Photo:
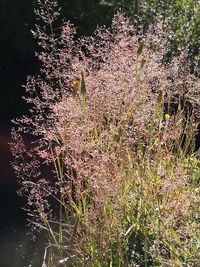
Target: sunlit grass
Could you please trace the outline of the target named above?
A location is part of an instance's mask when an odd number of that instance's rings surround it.
[[[27,196],[29,211],[33,225],[47,235],[49,242],[45,249],[43,267],[68,266],[100,267],[197,266],[200,260],[199,249],[199,229],[200,202],[199,185],[200,169],[199,152],[195,146],[195,140],[199,127],[198,122],[199,106],[187,100],[199,95],[199,79],[188,72],[183,53],[170,64],[164,65],[163,58],[168,48],[162,33],[151,31],[139,42],[134,27],[121,11],[115,17],[110,31],[103,28],[96,31],[94,37],[83,38],[75,43],[73,37],[75,30],[71,24],[66,23],[61,30],[61,37],[53,36],[52,19],[58,15],[54,10],[57,5],[54,0],[50,9],[39,1],[39,15],[52,31],[50,36],[44,35],[39,27],[34,34],[40,41],[39,43],[44,51],[38,56],[43,64],[40,75],[28,78],[26,89],[28,95],[26,99],[31,105],[31,116],[25,116],[15,121],[15,128],[12,133],[13,141],[10,147],[14,157],[13,165],[21,186],[20,193]],[[22,138],[23,134],[31,134],[37,141],[32,142],[30,150],[26,148]],[[170,103],[176,93],[176,103]],[[48,12],[53,12],[51,18]]]

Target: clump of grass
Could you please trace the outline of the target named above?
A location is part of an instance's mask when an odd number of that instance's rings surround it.
[[[27,94],[26,101],[31,104],[30,115],[15,120],[15,128],[12,132],[13,140],[11,147],[14,157],[13,166],[18,176],[21,187],[20,192],[27,196],[32,223],[47,234],[49,243],[45,251],[44,266],[133,266],[196,266],[199,262],[199,189],[200,165],[198,151],[195,151],[194,142],[198,127],[198,114],[199,80],[188,72],[183,53],[170,64],[166,65],[162,61],[168,47],[161,31],[153,29],[145,36],[137,36],[134,27],[121,11],[114,17],[111,29],[98,28],[93,36],[74,40],[75,28],[69,23],[65,23],[59,32],[53,30],[54,21],[58,15],[56,1],[38,1],[37,15],[43,20],[43,26],[38,26],[34,34],[38,39],[42,49],[38,56],[43,65],[38,76],[28,78],[26,88]],[[25,134],[33,136],[35,140],[28,150],[22,139]],[[176,94],[176,103],[172,103]],[[176,112],[171,111],[177,105]]]

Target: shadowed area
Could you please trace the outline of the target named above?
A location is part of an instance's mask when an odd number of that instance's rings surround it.
[[[38,238],[33,243],[33,234],[30,233],[30,229],[27,225],[26,214],[22,209],[26,202],[23,198],[19,197],[16,192],[18,188],[17,183],[17,179],[10,165],[11,157],[9,148],[11,125],[11,119],[19,116],[25,111],[25,105],[22,99],[22,97],[24,90],[21,86],[21,84],[25,84],[26,76],[28,73],[32,72],[35,67],[34,62],[20,67],[7,70],[0,70],[0,104],[1,108],[0,117],[0,212],[1,216],[0,225],[0,266],[5,267],[26,267],[30,266],[34,267],[38,267],[42,266],[42,260],[44,252],[44,241]]]
[[[34,267],[38,267],[42,265],[42,261],[44,250],[44,241],[39,237],[35,238],[35,243],[33,240],[34,235],[30,232],[30,228],[27,226],[26,215],[22,208],[25,204],[25,200],[18,196],[16,192],[17,186],[16,178],[10,166],[10,159],[9,148],[8,144],[10,140],[8,132],[2,132],[1,130],[0,135],[0,212],[1,216],[0,225],[0,266],[5,267],[9,267],[13,266],[18,267],[26,267],[30,266]]]

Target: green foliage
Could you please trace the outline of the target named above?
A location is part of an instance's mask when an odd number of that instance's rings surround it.
[[[126,11],[129,15],[134,15],[138,13],[139,12],[140,4],[140,0],[120,0],[122,1],[114,0],[102,0],[100,1],[102,5],[111,6],[115,11],[119,8],[121,8]]]
[[[199,48],[200,30],[200,1],[188,0],[142,0],[138,1],[134,0],[120,0],[122,1],[114,0],[107,0],[102,2],[102,4],[109,4],[115,9],[121,7],[131,15],[134,17],[137,13],[140,17],[144,29],[147,29],[149,25],[159,19],[163,22],[166,29],[168,33],[172,46],[171,55],[175,55],[179,50],[184,49],[188,52],[189,57],[188,58],[192,66],[195,64],[200,64],[200,52]]]
[[[164,25],[169,33],[169,37],[173,45],[172,48],[172,54],[176,53],[179,49],[184,49],[188,52],[191,63],[194,63],[195,61],[199,61],[199,47],[200,29],[198,25],[200,25],[200,2],[191,0],[177,0],[179,1],[169,0],[164,1],[156,0],[150,1],[144,1],[141,11],[142,18],[145,25],[149,25],[156,17],[157,14],[164,23]]]

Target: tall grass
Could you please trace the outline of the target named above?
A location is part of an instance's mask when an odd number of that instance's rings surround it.
[[[121,13],[116,14],[111,29],[98,28],[93,36],[74,40],[75,29],[70,23],[66,23],[58,30],[54,30],[54,21],[58,15],[56,1],[38,1],[37,16],[42,19],[42,26],[38,25],[34,35],[39,41],[41,52],[37,55],[43,64],[39,76],[28,78],[26,87],[27,95],[25,99],[30,105],[30,115],[15,120],[15,127],[12,132],[13,141],[11,147],[14,158],[12,163],[21,185],[20,193],[27,196],[32,223],[47,234],[48,244],[45,250],[43,266],[83,266],[96,267],[117,266],[198,266],[200,260],[199,249],[199,205],[200,201],[199,186],[200,168],[199,151],[193,146],[199,125],[199,80],[188,72],[183,50],[180,56],[168,65],[163,64],[163,58],[168,48],[164,36],[158,25],[145,36],[138,36],[131,22]],[[25,145],[22,137],[26,134],[35,138],[29,150]]]

